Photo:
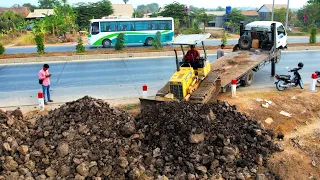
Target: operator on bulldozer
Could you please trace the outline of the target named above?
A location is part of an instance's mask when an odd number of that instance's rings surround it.
[[[189,63],[194,69],[198,68],[198,65],[200,57],[200,53],[195,49],[195,45],[191,45],[190,48],[192,49],[188,50],[188,51],[184,57],[183,57],[182,61],[184,61],[181,63]]]

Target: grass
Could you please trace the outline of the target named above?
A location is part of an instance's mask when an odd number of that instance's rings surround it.
[[[136,104],[131,104],[124,106],[123,109],[128,111],[131,110],[138,108],[138,105]]]
[[[304,32],[288,32],[288,36],[308,36],[308,33]]]
[[[19,37],[16,41],[17,43],[14,45],[19,46],[34,45],[35,45],[35,42],[34,37],[32,33],[26,33],[28,34],[24,34]]]

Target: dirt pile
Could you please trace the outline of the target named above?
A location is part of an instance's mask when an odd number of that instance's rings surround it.
[[[124,179],[128,168],[129,162],[135,158],[128,159],[136,152],[139,152],[139,146],[134,142],[133,138],[140,139],[140,134],[134,135],[135,131],[135,125],[134,118],[122,111],[112,108],[105,102],[87,97],[66,104],[44,116],[40,117],[35,124],[29,124],[25,127],[27,132],[20,136],[14,134],[8,129],[0,129],[4,132],[10,132],[7,136],[2,138],[3,146],[1,154],[1,162],[3,173],[2,179],[7,179],[10,177],[21,177],[22,179],[31,178],[42,179],[46,177],[60,178],[83,179],[86,177],[112,177],[112,179]],[[19,129],[13,128],[13,133]],[[9,119],[5,115],[3,119]],[[16,142],[14,147],[12,141]]]
[[[160,104],[145,109],[137,120],[137,128],[144,134],[145,138],[142,142],[142,146],[143,152],[149,152],[144,162],[147,168],[157,173],[162,174],[169,178],[188,179],[218,179],[222,177],[226,179],[247,179],[251,177],[261,178],[267,176],[272,179],[273,175],[266,173],[261,173],[262,167],[266,164],[267,156],[280,148],[272,142],[274,135],[273,131],[265,131],[263,125],[243,114],[239,113],[235,107],[223,102],[219,102],[215,104],[200,105],[185,103],[172,103]]]
[[[1,134],[0,143],[0,179],[98,179],[218,179],[222,177],[226,179],[243,179],[251,177],[263,178],[266,176],[273,177],[269,174],[260,172],[265,164],[268,156],[278,148],[272,141],[273,132],[264,130],[263,126],[245,115],[237,112],[236,107],[220,102],[215,104],[201,105],[186,103],[168,103],[155,105],[143,110],[141,114],[135,118],[123,111],[111,107],[103,101],[88,97],[84,97],[76,101],[70,102],[44,116],[37,119],[26,120],[22,115],[21,111],[5,112],[0,111],[0,130]]]

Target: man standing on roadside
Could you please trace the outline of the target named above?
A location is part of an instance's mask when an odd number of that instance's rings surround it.
[[[44,68],[40,70],[38,74],[39,76],[39,84],[42,84],[43,95],[44,101],[47,106],[48,102],[53,102],[50,98],[50,80],[51,74],[49,74],[48,68],[49,70],[49,66],[48,64],[44,64],[43,67]],[[47,96],[47,102],[46,99],[46,94]]]
[[[217,51],[217,59],[218,59],[224,56],[224,51],[223,50],[225,46],[224,44],[221,44],[221,49],[220,47]]]

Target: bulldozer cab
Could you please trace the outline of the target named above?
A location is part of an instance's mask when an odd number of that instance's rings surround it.
[[[203,77],[204,77],[209,73],[210,69],[209,61],[207,57],[206,48],[205,50],[204,40],[210,37],[211,36],[208,32],[207,34],[199,34],[181,35],[177,36],[172,43],[174,45],[179,45],[181,49],[183,57],[182,57],[181,61],[179,61],[178,54],[176,50],[175,51],[177,70],[178,71],[182,68],[188,68],[192,67],[194,70],[196,75]],[[198,58],[194,56],[197,56],[193,53],[190,53],[191,55],[188,54],[188,50],[185,49],[197,45],[202,45],[203,55],[202,57],[201,54],[198,50],[200,57]]]

